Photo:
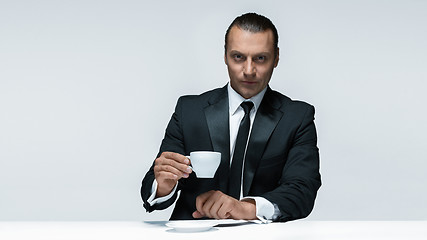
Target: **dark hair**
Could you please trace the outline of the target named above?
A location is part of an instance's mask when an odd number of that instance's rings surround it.
[[[224,46],[226,54],[227,50],[227,42],[229,33],[232,27],[236,26],[245,31],[248,31],[254,33],[262,32],[266,31],[270,29],[272,31],[274,39],[274,48],[275,56],[277,56],[278,42],[278,33],[276,28],[270,19],[269,19],[264,16],[254,13],[247,13],[240,16],[235,19],[228,28],[225,35],[225,44]]]

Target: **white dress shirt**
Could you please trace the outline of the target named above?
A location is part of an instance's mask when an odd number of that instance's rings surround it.
[[[267,88],[263,90],[255,96],[249,99],[245,99],[239,94],[228,84],[227,91],[228,89],[229,107],[229,112],[230,146],[230,167],[233,156],[235,144],[238,132],[239,126],[241,121],[244,116],[244,111],[240,104],[245,101],[249,101],[253,102],[254,106],[250,112],[250,126],[249,137],[251,132],[253,123],[258,110]],[[280,213],[280,212],[277,206],[266,199],[262,197],[252,196],[248,196],[243,199],[253,199],[256,204],[256,216],[261,219],[266,220],[271,220],[276,218]],[[171,198],[177,189],[177,184],[174,188],[170,194],[166,196],[158,198],[155,198],[158,183],[155,179],[153,182],[151,194],[147,202],[151,205],[164,202]],[[242,187],[241,185],[240,197],[242,200]]]

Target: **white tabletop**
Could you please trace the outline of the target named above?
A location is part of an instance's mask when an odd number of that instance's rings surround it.
[[[124,240],[137,239],[166,239],[177,240],[181,239],[190,240],[194,239],[201,240],[207,240],[211,239],[224,240],[239,236],[235,239],[253,239],[308,240],[332,240],[336,239],[365,240],[376,239],[393,240],[397,239],[408,240],[427,240],[427,221],[306,221],[300,220],[283,223],[262,224],[248,223],[216,227],[204,232],[181,233],[167,227],[164,222],[0,222],[0,240],[7,240],[21,239],[66,240],[71,239],[75,240],[88,239],[94,240],[99,239],[105,240],[114,239]]]

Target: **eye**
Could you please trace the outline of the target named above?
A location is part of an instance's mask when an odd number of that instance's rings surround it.
[[[264,62],[266,59],[266,57],[264,56],[257,56],[254,60],[258,62]]]
[[[239,54],[234,54],[233,57],[234,60],[237,61],[243,61],[244,60],[244,56],[243,56]]]

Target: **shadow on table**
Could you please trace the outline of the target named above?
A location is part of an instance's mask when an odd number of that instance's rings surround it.
[[[214,232],[219,230],[215,227],[211,228],[207,230],[199,231],[198,230],[192,231],[177,231],[176,229],[170,228],[172,229],[167,229],[166,232],[172,233],[185,234],[192,233],[209,232]]]
[[[229,223],[219,224],[214,227],[218,227],[223,228],[228,227],[233,227],[245,225],[256,224],[256,223],[248,221],[247,222],[243,222]]]
[[[229,223],[218,224],[214,226],[217,227],[222,227],[220,228],[229,227],[241,226],[243,225],[258,224],[253,222],[247,221],[243,222]],[[144,223],[154,226],[165,226],[166,223],[168,223],[168,221],[144,221]]]
[[[144,223],[154,226],[165,226],[165,224],[169,221],[144,221]]]

